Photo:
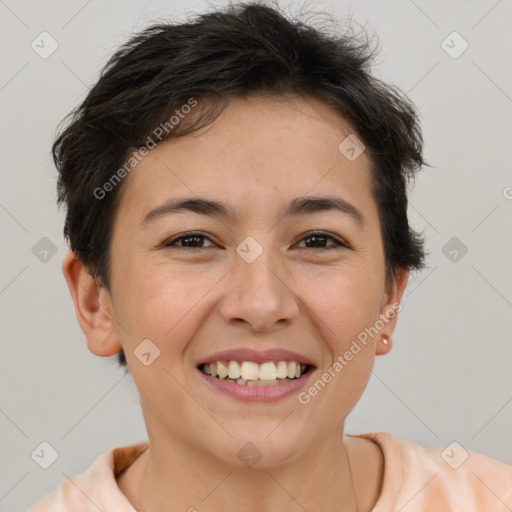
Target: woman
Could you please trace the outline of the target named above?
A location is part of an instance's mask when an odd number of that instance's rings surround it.
[[[423,164],[421,133],[414,106],[397,90],[370,76],[368,45],[348,36],[334,39],[306,25],[286,19],[278,10],[263,4],[239,4],[180,25],[163,24],[150,27],[119,49],[52,147],[59,174],[59,201],[68,208],[64,232],[72,248],[62,266],[89,350],[99,356],[120,355],[120,363],[127,366],[139,391],[149,442],[116,448],[99,456],[90,467],[33,506],[30,512],[98,509],[122,511],[319,510],[325,511],[456,510],[504,511],[512,508],[512,467],[459,446],[427,449],[385,433],[344,434],[345,419],[366,389],[375,357],[389,352],[409,272],[424,267],[423,239],[408,225],[406,185]]]

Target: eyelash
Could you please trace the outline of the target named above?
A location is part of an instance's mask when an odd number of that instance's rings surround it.
[[[167,241],[163,244],[163,248],[177,247],[181,249],[196,250],[208,249],[212,247],[191,247],[179,246],[173,245],[179,241],[194,237],[207,239],[211,242],[214,243],[209,237],[200,232],[188,232],[175,237]],[[316,237],[322,237],[333,241],[337,244],[333,246],[315,248],[318,250],[325,251],[334,249],[349,248],[348,244],[345,243],[332,236],[327,233],[319,231],[314,231],[306,234],[299,242],[299,243],[309,238]],[[316,249],[309,247],[304,247],[300,249]]]

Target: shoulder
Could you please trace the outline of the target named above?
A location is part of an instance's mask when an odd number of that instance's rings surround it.
[[[78,489],[84,489],[85,472],[84,472],[59,484],[53,491],[46,495],[29,508],[27,512],[66,512],[72,510],[78,512],[88,512],[88,507],[86,501],[86,495]]]
[[[466,449],[459,444],[455,442],[445,447],[426,448],[417,444],[405,441],[401,441],[404,447],[405,460],[410,469],[411,483],[419,483],[419,478],[429,476],[432,487],[430,494],[434,497],[436,492],[446,496],[446,501],[454,504],[466,500],[465,505],[476,507],[481,512],[487,511],[492,512],[509,511],[512,506],[512,466],[480,453]]]
[[[449,506],[474,510],[481,512],[509,512],[512,508],[512,466],[477,452],[466,449],[456,442],[444,447],[427,447],[408,441],[398,439],[386,431],[359,435],[377,443],[384,454],[384,478],[382,492],[374,511],[380,512],[380,504],[394,503],[397,510],[407,505],[407,510],[423,510],[429,506]]]
[[[116,509],[120,512],[123,511],[132,512],[133,508],[118,487],[115,476],[124,469],[141,453],[149,446],[148,442],[134,444],[115,448],[99,455],[87,469],[60,484],[51,492],[42,498],[26,512],[87,512],[98,507],[102,510]]]

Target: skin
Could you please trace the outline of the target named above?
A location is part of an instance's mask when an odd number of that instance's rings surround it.
[[[289,349],[307,356],[317,363],[313,383],[347,350],[362,331],[399,303],[409,275],[406,269],[397,270],[391,287],[386,288],[384,258],[377,206],[370,190],[370,162],[365,152],[350,162],[337,147],[354,130],[322,100],[310,97],[276,101],[254,95],[233,99],[217,121],[193,134],[157,145],[134,169],[123,184],[121,201],[115,219],[111,250],[111,290],[99,286],[72,252],[66,256],[63,269],[90,352],[100,356],[111,356],[123,349],[139,394],[151,446],[118,477],[118,485],[136,509],[148,511],[205,510],[214,512],[232,509],[248,512],[321,510],[342,512],[372,510],[382,486],[383,456],[373,441],[343,437],[345,419],[366,388],[376,355],[386,354],[391,347],[382,343],[382,335],[392,336],[397,320],[397,313],[307,406],[299,403],[295,395],[273,403],[242,402],[209,390],[194,364],[215,351],[241,347]],[[164,216],[143,229],[140,222],[146,213],[167,199],[196,195],[228,203],[238,215],[236,220],[187,212]],[[350,215],[331,210],[285,218],[279,213],[290,200],[307,195],[336,195],[354,204],[364,215],[365,223],[362,227]],[[167,240],[191,230],[203,232],[202,248],[161,247]],[[133,352],[148,337],[159,348],[160,356],[149,366],[142,365]],[[264,251],[253,263],[248,263],[235,252],[238,245],[250,235]],[[248,469],[235,455],[248,440],[263,454],[258,463]],[[328,238],[316,243],[307,236],[313,230],[322,230],[350,246],[321,250],[337,244]]]

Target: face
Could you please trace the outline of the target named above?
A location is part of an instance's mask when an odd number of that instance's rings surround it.
[[[371,192],[370,162],[365,152],[352,161],[337,148],[353,130],[323,102],[314,98],[276,101],[256,97],[234,98],[215,123],[191,135],[157,145],[127,177],[115,219],[111,250],[111,289],[101,300],[114,319],[110,339],[125,350],[127,361],[137,387],[150,439],[174,439],[226,462],[242,465],[236,453],[249,440],[263,455],[260,465],[284,463],[319,447],[324,439],[339,429],[367,386],[380,338],[369,336],[364,344],[360,336],[399,301],[404,284],[385,289],[384,255],[377,206]],[[258,360],[309,362],[309,371],[298,380],[273,386],[243,386],[206,375],[198,367],[228,350],[220,359],[254,362]],[[186,198],[201,199],[222,204],[227,211],[213,207],[172,209],[161,205]],[[326,207],[330,202],[316,203],[311,198],[337,199],[343,208]],[[396,316],[380,332],[392,333]],[[94,351],[97,344],[89,339],[89,347]]]

